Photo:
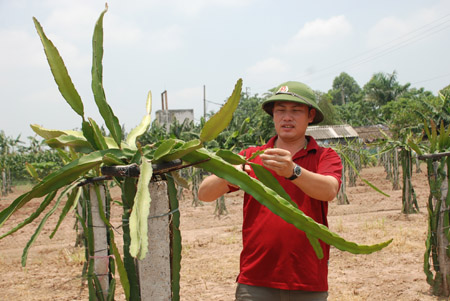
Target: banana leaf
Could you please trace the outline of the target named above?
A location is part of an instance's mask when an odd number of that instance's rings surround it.
[[[40,179],[36,170],[33,165],[29,164],[31,163],[26,162],[25,165],[25,167],[27,171],[35,180],[39,181],[42,179]]]

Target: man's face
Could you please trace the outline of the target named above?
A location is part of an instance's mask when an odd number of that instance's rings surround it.
[[[306,105],[293,102],[283,101],[278,101],[274,103],[273,114],[273,118],[275,126],[275,129],[279,137],[287,141],[294,141],[303,137],[304,136],[309,123],[313,121],[316,112],[315,109],[311,109]]]

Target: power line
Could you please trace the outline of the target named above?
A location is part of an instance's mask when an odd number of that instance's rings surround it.
[[[429,37],[441,31],[449,28],[450,24],[445,23],[450,23],[450,19],[444,20],[450,16],[450,13],[442,17],[416,29],[404,35],[372,49],[350,58],[344,60],[327,67],[321,69],[316,72],[309,81],[315,81],[324,77],[335,74],[332,71],[324,74],[318,75],[317,74],[331,69],[335,69],[339,66],[344,65],[342,68],[350,68],[359,66],[384,56],[418,41]],[[352,62],[361,57],[363,58],[358,61]],[[343,65],[348,62],[350,64]],[[377,52],[380,48],[382,50]],[[445,21],[440,22],[441,20]]]
[[[212,101],[206,100],[207,103],[210,103],[221,106],[225,104],[222,103],[217,103]]]
[[[450,27],[450,25],[444,27],[434,31],[428,34],[428,33],[431,29],[427,30],[421,34],[417,36],[414,36],[398,43],[398,44],[384,50],[379,53],[376,54],[363,60],[352,65],[349,67],[356,65],[363,64],[372,60],[379,58],[411,44],[418,41],[426,38]],[[432,28],[432,29],[442,25],[442,24],[450,22],[450,20],[447,20],[447,21]]]
[[[413,82],[412,85],[414,85],[420,83],[431,81],[442,78],[449,77],[450,75],[450,73],[449,73],[447,74],[446,74],[434,77],[429,79]]]

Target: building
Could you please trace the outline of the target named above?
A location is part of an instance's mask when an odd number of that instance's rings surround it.
[[[184,122],[185,119],[188,119],[188,121],[193,121],[194,119],[194,113],[193,109],[178,109],[176,110],[159,110],[155,112],[155,116],[158,123],[162,125],[163,124],[170,124],[175,120],[176,120],[180,123]]]
[[[392,137],[392,133],[389,130],[389,128],[383,125],[374,125],[370,126],[366,126],[356,127],[354,128],[355,130],[358,134],[361,140],[365,143],[372,143],[378,140],[385,140],[387,135],[388,137]]]
[[[358,133],[349,125],[329,125],[325,126],[309,126],[306,131],[306,135],[312,136],[316,140],[319,145],[325,146],[339,143],[342,144],[346,144],[346,141],[357,139],[359,139]]]
[[[162,109],[155,112],[156,121],[162,125],[166,125],[168,131],[170,127],[169,125],[176,120],[180,123],[183,123],[187,118],[188,122],[195,120],[194,119],[194,114],[193,109],[184,109],[168,110],[168,94],[167,89],[161,93],[161,105]]]

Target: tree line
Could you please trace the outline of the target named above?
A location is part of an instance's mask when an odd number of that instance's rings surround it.
[[[390,73],[375,73],[367,83],[361,88],[353,77],[343,72],[334,79],[331,89],[327,92],[315,91],[319,105],[326,117],[320,125],[331,125],[348,124],[354,127],[375,125],[382,124],[388,127],[395,139],[411,133],[422,133],[424,120],[432,120],[438,124],[442,121],[446,127],[450,122],[450,104],[447,97],[441,97],[450,95],[450,86],[444,87],[437,96],[423,88],[412,88],[410,83],[402,84],[397,80],[397,72]],[[214,148],[228,148],[232,147],[240,149],[250,145],[257,145],[265,142],[274,134],[271,117],[260,109],[262,103],[271,93],[250,95],[242,92],[239,105],[227,130],[220,134],[218,138],[207,146]],[[181,138],[181,135],[197,135],[204,122],[203,117],[198,125],[187,121],[183,122],[175,121],[170,125],[162,125],[154,122],[148,133],[141,138],[142,143],[155,143],[164,137],[168,136]],[[210,112],[208,116],[214,113]]]
[[[343,72],[334,79],[331,89],[326,93],[320,93],[320,103],[331,111],[331,118],[326,120],[327,124],[336,124],[345,123],[354,126],[366,126],[378,124],[386,125],[396,139],[410,132],[419,133],[423,130],[423,120],[432,120],[438,124],[443,121],[445,126],[450,123],[450,107],[447,98],[440,95],[433,95],[433,93],[422,88],[413,88],[410,83],[402,84],[398,82],[395,70],[392,74],[384,73],[375,73],[367,83],[361,88],[349,74]],[[442,89],[438,94],[448,94],[450,90],[448,86]]]

